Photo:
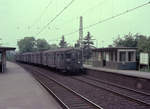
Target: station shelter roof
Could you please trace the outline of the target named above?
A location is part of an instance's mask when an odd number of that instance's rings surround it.
[[[109,47],[105,48],[99,48],[93,49],[94,52],[98,52],[107,51],[117,51],[119,49],[132,49],[136,50],[138,48],[136,47]]]
[[[4,47],[0,46],[0,52],[3,51],[15,50],[17,48],[11,47]]]

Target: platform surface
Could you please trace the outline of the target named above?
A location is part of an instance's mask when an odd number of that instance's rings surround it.
[[[129,76],[137,77],[141,78],[150,79],[150,72],[145,72],[133,70],[122,70],[112,69],[99,67],[95,67],[91,65],[84,65],[84,69],[85,68],[93,70],[104,71],[114,73],[116,73]]]
[[[61,107],[49,93],[33,78],[30,73],[29,73],[22,68],[18,65],[10,62],[7,62],[7,71],[4,73],[0,73],[0,109],[62,109]]]

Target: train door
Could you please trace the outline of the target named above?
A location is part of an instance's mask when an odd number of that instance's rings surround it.
[[[104,68],[106,65],[106,53],[104,51],[102,55],[103,56],[102,65]]]
[[[47,67],[48,65],[48,53],[45,53],[46,60],[45,60]]]
[[[0,72],[2,72],[2,54],[0,52]]]
[[[56,51],[56,58],[55,56],[56,60],[55,63],[56,61],[56,67],[58,67],[59,61],[58,57],[58,53]]]
[[[54,51],[54,66],[56,66],[56,53]]]

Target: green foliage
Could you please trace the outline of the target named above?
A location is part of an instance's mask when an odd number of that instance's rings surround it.
[[[80,44],[78,39],[77,43],[75,43],[74,47],[76,48],[80,48]]]
[[[84,49],[88,49],[93,48],[94,43],[93,42],[92,36],[91,36],[90,32],[88,32],[86,37],[84,38],[83,45]]]
[[[19,51],[20,53],[29,52],[39,51],[51,49],[56,49],[59,47],[55,44],[48,44],[48,42],[44,39],[37,39],[37,40],[33,37],[24,37],[24,38],[17,42],[19,49]]]
[[[122,38],[120,38],[120,36],[115,40],[114,40],[113,44],[114,42],[114,46],[119,47],[137,47],[137,41],[135,37],[136,36],[134,36],[130,33],[126,35]]]
[[[7,51],[6,53],[6,57],[8,61],[14,61],[15,59],[15,51]]]
[[[50,47],[51,50],[54,50],[58,48],[58,45],[54,44],[51,44]]]
[[[146,52],[150,53],[150,37],[144,35],[136,34],[132,35],[134,34],[128,33],[130,34],[126,35],[122,38],[118,37],[118,38],[114,40],[113,45],[116,47],[137,47],[138,48],[138,52]]]
[[[24,37],[24,39],[21,39],[21,40],[17,42],[19,49],[19,50],[21,53],[35,51],[36,50],[35,45],[36,47],[36,41],[34,37]]]
[[[64,36],[62,36],[62,39],[61,39],[59,44],[60,48],[67,48],[68,46],[67,42],[65,40]]]
[[[89,59],[91,57],[92,53],[92,49],[94,44],[93,41],[92,37],[90,33],[91,32],[88,32],[86,37],[84,38],[83,45],[83,49],[84,53],[83,56],[84,54],[84,59]]]
[[[140,36],[139,37],[138,42],[137,47],[138,45],[138,51],[141,52],[145,52],[150,53],[150,37],[147,37],[142,35]]]
[[[36,47],[38,51],[50,49],[50,45],[48,43],[45,39],[37,39],[36,42]]]

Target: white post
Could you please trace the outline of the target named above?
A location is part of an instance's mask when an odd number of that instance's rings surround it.
[[[120,51],[117,51],[117,62],[120,62],[120,59],[119,61],[120,57]]]
[[[128,57],[129,59],[128,55],[128,51],[126,51],[125,61],[128,62]]]
[[[113,62],[115,62],[115,50],[113,53]]]

